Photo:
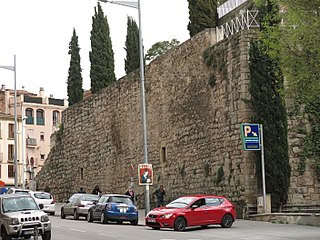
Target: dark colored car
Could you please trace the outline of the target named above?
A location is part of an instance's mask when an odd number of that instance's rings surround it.
[[[173,228],[177,231],[183,231],[186,227],[195,226],[200,226],[204,228],[209,225],[218,224],[225,228],[231,227],[236,217],[235,206],[223,196],[207,195],[192,195],[188,196],[184,196],[177,199],[168,204],[164,207],[155,208],[148,213],[145,219],[146,225],[154,229],[167,228]]]
[[[61,218],[64,219],[69,215],[73,216],[73,219],[77,220],[80,216],[87,217],[88,210],[93,204],[93,203],[98,201],[99,197],[98,195],[77,193],[77,194],[72,195],[69,199],[61,208]]]
[[[100,220],[101,223],[106,223],[109,221],[115,221],[118,223],[129,222],[133,225],[138,225],[138,212],[137,208],[134,204],[131,199],[129,195],[111,194],[106,194],[101,196],[97,203],[89,209],[87,217],[87,222],[92,222],[95,220]]]

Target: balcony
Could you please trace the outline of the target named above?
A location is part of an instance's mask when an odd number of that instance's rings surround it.
[[[28,116],[26,120],[26,124],[34,124],[34,120],[33,116]]]
[[[28,138],[27,137],[26,142],[27,147],[36,147],[37,146],[37,142],[35,138]]]
[[[45,119],[43,118],[37,118],[37,125],[45,125]]]

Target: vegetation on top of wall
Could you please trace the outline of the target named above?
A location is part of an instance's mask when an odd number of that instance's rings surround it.
[[[209,78],[208,82],[211,87],[214,88],[216,81],[216,76],[221,74],[226,77],[227,73],[226,64],[226,53],[224,45],[215,45],[205,50],[203,55],[204,57],[204,61],[208,67],[209,67],[213,70]]]

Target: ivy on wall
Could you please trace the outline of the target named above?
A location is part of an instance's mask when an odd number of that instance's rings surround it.
[[[281,93],[284,87],[283,82],[283,77],[277,61],[269,57],[265,46],[262,42],[252,40],[249,54],[250,56],[250,66],[249,64],[251,85],[249,90],[252,97],[251,105],[255,114],[252,121],[263,125],[265,165],[266,181],[266,192],[271,194],[272,202],[276,207],[279,207],[287,202],[288,192],[291,170],[289,162],[287,135],[287,118],[284,99]],[[257,156],[257,172],[258,182],[261,182],[261,164],[260,157]]]

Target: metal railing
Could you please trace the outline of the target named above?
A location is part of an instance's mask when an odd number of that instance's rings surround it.
[[[230,0],[220,5],[217,9],[219,18],[220,18],[227,14],[239,6],[248,1],[249,0]]]
[[[259,27],[259,24],[257,19],[256,19],[258,15],[258,11],[256,10],[243,10],[240,12],[240,16],[239,16],[224,24],[217,27],[216,26],[216,30],[217,42],[221,41],[226,38],[244,29],[255,28]]]

